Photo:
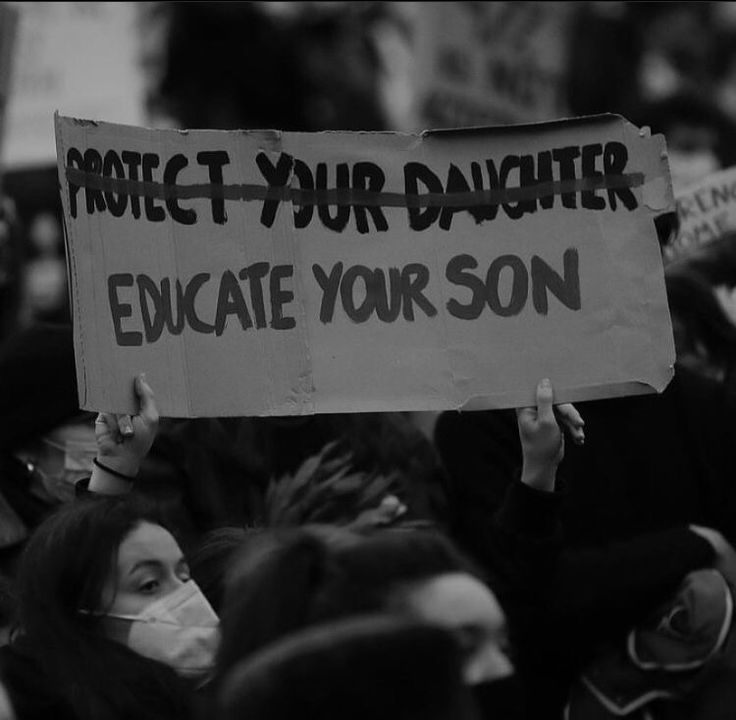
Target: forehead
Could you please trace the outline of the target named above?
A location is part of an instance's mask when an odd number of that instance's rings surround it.
[[[119,547],[118,558],[118,572],[124,574],[141,561],[153,561],[165,564],[176,564],[182,557],[182,553],[176,541],[170,533],[161,526],[146,522],[141,522],[128,534]]]
[[[457,627],[467,624],[480,624],[490,628],[500,628],[505,622],[503,611],[491,591],[480,581],[465,573],[447,573],[412,586],[406,595],[405,600],[409,607],[423,619],[450,627]]]

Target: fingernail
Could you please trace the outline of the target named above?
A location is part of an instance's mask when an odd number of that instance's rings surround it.
[[[121,433],[125,436],[129,436],[133,435],[133,429],[130,421],[124,420],[126,421],[121,421]]]

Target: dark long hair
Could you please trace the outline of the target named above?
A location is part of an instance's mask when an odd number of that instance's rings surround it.
[[[192,712],[188,689],[173,671],[164,665],[141,656],[119,643],[104,637],[100,615],[104,586],[116,566],[118,550],[122,541],[141,522],[160,524],[148,508],[129,498],[114,497],[77,502],[56,513],[39,526],[26,547],[19,571],[19,627],[16,633],[16,642],[30,651],[51,687],[67,702],[80,720],[93,720],[121,718],[187,718]]]
[[[250,540],[231,571],[221,618],[222,638],[217,663],[217,677],[222,678],[240,660],[290,633],[314,624],[354,615],[379,612],[388,608],[393,594],[405,585],[445,573],[466,572],[480,577],[480,572],[445,538],[436,532],[384,529],[368,537],[343,529],[307,527],[297,529],[270,531]]]

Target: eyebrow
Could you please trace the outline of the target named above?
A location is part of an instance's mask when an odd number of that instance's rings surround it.
[[[157,560],[143,560],[135,563],[129,571],[127,576],[133,575],[137,571],[141,569],[157,569],[161,568],[163,564]]]
[[[146,560],[141,560],[135,563],[128,572],[127,575],[129,576],[141,569],[161,569],[164,565],[163,561],[152,559],[148,559]],[[185,556],[182,556],[173,564],[177,567],[187,563]]]

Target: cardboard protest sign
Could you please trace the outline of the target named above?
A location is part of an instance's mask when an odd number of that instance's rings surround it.
[[[546,120],[567,116],[566,89],[567,41],[571,12],[570,2],[512,2],[487,3],[469,2],[424,2],[416,18],[416,74],[418,123],[421,128],[442,128],[476,125],[507,124]]]
[[[717,239],[724,233],[730,230],[736,230],[736,167],[732,167],[709,176],[700,182],[689,187],[676,197],[676,205],[680,226],[679,232],[674,241],[665,247],[665,259],[670,260],[687,254],[698,247]]]
[[[120,122],[135,124],[144,123],[144,89],[137,4],[130,2],[19,2],[14,4],[19,13],[17,52],[12,78],[12,93],[7,112],[7,139],[4,157],[6,167],[13,169],[55,165],[55,138],[51,120],[54,110],[77,113],[89,117],[114,117]]]
[[[209,416],[502,407],[532,404],[537,380],[550,377],[562,402],[664,389],[671,376],[674,350],[653,216],[671,207],[672,197],[663,138],[651,138],[621,118],[609,115],[537,125],[424,133],[306,133],[149,130],[56,116],[58,167],[66,223],[80,402],[83,408],[120,412],[133,410],[132,377],[145,370],[164,416]]]

